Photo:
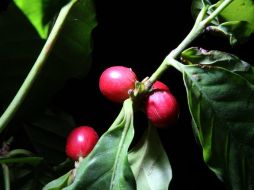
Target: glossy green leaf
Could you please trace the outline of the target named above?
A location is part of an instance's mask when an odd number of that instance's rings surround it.
[[[253,32],[254,32],[254,5],[253,0],[235,0],[220,14],[224,22],[225,21],[245,21],[249,23],[249,25],[248,29]]]
[[[253,163],[254,159],[254,119],[253,115],[254,107],[254,74],[253,69],[250,65],[247,70],[246,62],[242,62],[237,58],[229,63],[234,66],[226,67],[223,61],[221,65],[215,62],[207,67],[202,67],[202,65],[189,65],[183,66],[183,74],[187,92],[189,106],[194,123],[193,127],[196,128],[197,137],[203,149],[203,156],[205,161],[212,171],[221,179],[225,182],[229,189],[237,190],[252,189],[254,184],[254,167]],[[221,56],[234,58],[229,55],[221,52]]]
[[[70,179],[71,177],[72,179],[72,171],[69,171],[69,172],[62,176],[57,179],[54,180],[49,183],[45,186],[44,186],[42,190],[61,190],[65,187],[69,185]]]
[[[168,190],[169,185],[172,178],[172,172],[170,164],[166,153],[162,145],[157,131],[154,126],[150,125],[148,129],[145,132],[143,136],[141,141],[132,149],[128,156],[130,164],[136,180],[138,190]]]
[[[217,32],[223,34],[228,37],[231,45],[235,45],[236,43],[240,43],[245,42],[252,33],[254,33],[254,5],[253,0],[234,0],[231,4],[222,11],[213,21],[211,26],[207,27],[208,31]],[[196,17],[202,6],[207,6],[209,7],[207,15],[210,15],[215,9],[223,0],[217,1],[219,0],[193,0],[192,9],[192,14]]]
[[[49,110],[37,117],[33,118],[30,123],[25,123],[25,129],[38,154],[46,159],[49,163],[54,164],[58,164],[66,159],[65,148],[66,142],[66,138],[69,132],[75,127],[75,123],[72,117],[68,114],[60,110],[56,109]]]
[[[46,64],[42,70],[32,89],[18,113],[17,116],[22,117],[26,116],[30,118],[44,108],[47,104],[52,95],[62,88],[66,81],[71,78],[83,76],[89,72],[91,61],[91,56],[92,46],[91,33],[96,24],[95,11],[93,5],[92,0],[79,0],[72,8],[68,16],[64,26]],[[45,41],[40,38],[34,28],[29,21],[17,7],[12,3],[6,12],[0,12],[0,36],[1,40],[0,47],[1,51],[0,52],[0,100],[1,106],[6,107],[14,96],[27,75],[40,52]]]
[[[43,39],[46,39],[49,31],[49,27],[53,19],[57,14],[63,5],[64,6],[67,2],[68,4],[69,0],[53,0],[55,1],[47,0],[38,0],[34,1],[18,0],[14,0],[14,2],[17,6],[29,20],[33,25],[39,34]]]
[[[69,186],[63,189],[66,190],[99,190],[103,189],[112,190],[132,190],[136,189],[135,179],[132,172],[129,164],[127,155],[129,146],[132,140],[134,135],[133,120],[133,114],[132,101],[129,99],[124,102],[123,108],[120,113],[109,129],[100,138],[97,144],[93,150],[80,164],[77,170],[76,176],[73,183]]]

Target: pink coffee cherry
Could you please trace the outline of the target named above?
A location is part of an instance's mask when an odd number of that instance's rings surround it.
[[[121,103],[129,97],[128,91],[135,88],[135,83],[137,80],[136,74],[133,72],[131,68],[129,68],[122,66],[112,66],[103,71],[103,72],[100,77],[99,82],[99,87],[102,94],[108,99],[114,102]]]
[[[147,99],[145,108],[146,114],[148,118],[155,127],[162,128],[167,127],[168,125],[175,124],[173,123],[177,120],[179,113],[179,107],[178,103],[176,99],[169,91],[161,90],[153,90],[149,95]]]
[[[169,91],[169,87],[165,84],[162,82],[157,80],[157,82],[156,80],[152,86],[152,90],[162,90]]]
[[[71,158],[72,160],[76,161],[80,158],[78,157],[86,157],[92,150],[96,144],[99,138],[96,132],[92,127],[86,126],[80,126],[71,131],[67,138],[66,147],[66,152],[67,156]]]

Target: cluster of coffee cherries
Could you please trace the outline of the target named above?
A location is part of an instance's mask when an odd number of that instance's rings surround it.
[[[179,113],[179,106],[177,101],[174,95],[170,91],[167,85],[159,81],[155,81],[155,83],[147,90],[147,94],[144,97],[144,108],[140,108],[145,110],[147,117],[155,127],[163,128],[173,124],[177,120]],[[100,90],[105,97],[114,102],[121,103],[125,100],[130,97],[130,91],[135,89],[138,80],[136,75],[131,68],[129,68],[122,66],[112,66],[103,71],[100,77],[99,86]],[[149,83],[149,79],[145,82]]]
[[[170,91],[169,87],[163,83],[159,81],[155,81],[149,88],[145,90],[145,94],[140,101],[144,102],[144,104],[140,104],[144,108],[140,109],[145,111],[147,117],[153,125],[159,128],[164,128],[170,125],[174,124],[178,117],[179,113],[179,106],[177,101],[173,94]],[[136,74],[129,68],[122,66],[112,66],[103,71],[100,77],[99,82],[99,87],[102,94],[108,99],[114,102],[121,103],[130,97],[130,92],[134,92],[137,87],[138,80]],[[99,138],[96,132],[92,127],[88,126],[81,126],[76,128],[71,132],[67,138],[66,148],[66,152],[67,156],[73,160],[77,161],[81,158],[86,157],[92,150],[96,144]],[[149,78],[148,80],[145,82],[149,82]]]

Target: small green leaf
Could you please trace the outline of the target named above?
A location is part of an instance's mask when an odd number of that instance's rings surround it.
[[[230,22],[225,22],[217,26],[211,26],[206,29],[209,31],[220,33],[227,37],[230,41],[231,46],[232,45],[234,45],[237,43],[242,43],[246,41],[247,41],[248,37],[251,35],[252,31],[248,29],[251,27],[249,23],[245,21],[228,21]]]
[[[137,146],[134,147],[131,151],[128,156],[130,164],[136,180],[137,186],[137,190],[168,190],[169,184],[172,178],[172,173],[170,164],[166,153],[160,141],[157,131],[155,127],[150,124],[144,135],[142,139]]]
[[[128,149],[134,135],[133,120],[133,112],[132,101],[129,99],[124,102],[123,108],[120,113],[114,122],[108,130],[100,138],[97,144],[91,153],[82,161],[77,169],[76,176],[72,184],[63,190],[103,190],[101,189],[110,190],[132,190],[136,189],[135,179],[131,170],[128,160]]]
[[[237,190],[250,189],[254,186],[254,167],[253,163],[254,159],[254,119],[253,115],[254,109],[254,74],[253,69],[250,65],[246,67],[247,62],[243,62],[237,58],[233,61],[234,56],[230,56],[229,63],[233,66],[227,66],[224,61],[220,62],[223,58],[223,53],[221,52],[222,59],[217,62],[212,63],[209,68],[198,65],[183,66],[183,71],[184,79],[187,91],[189,106],[194,123],[195,132],[203,149],[203,156],[205,161],[210,168],[219,178],[223,180],[229,189]],[[210,55],[206,55],[209,61]],[[229,55],[224,54],[226,59]],[[206,56],[202,53],[201,57]]]
[[[3,164],[1,163],[10,164],[19,163],[26,164],[24,163],[35,166],[39,164],[43,159],[44,158],[38,157],[19,157],[17,158],[0,158],[0,163]]]
[[[0,156],[0,160],[2,158],[8,158],[22,156],[32,156],[32,152],[29,151],[25,149],[14,149],[10,151],[9,151],[5,154]]]
[[[215,50],[208,51],[201,48],[193,47],[192,47],[185,50],[181,53],[181,57],[183,61],[188,63],[191,64],[198,64],[203,67],[207,67],[208,68],[218,66],[229,69],[229,70],[234,71],[248,71],[251,67],[249,64],[244,61],[240,60],[237,56],[227,53]]]
[[[254,31],[254,5],[253,0],[234,0],[231,4],[224,9],[212,22],[212,25],[208,27],[208,31],[218,32],[225,35],[229,40],[231,45],[233,45],[247,41],[247,40]],[[192,13],[195,18],[200,10],[201,10],[202,6],[208,6],[209,8],[207,14],[207,16],[211,14],[224,0],[193,0],[192,7]]]
[[[45,186],[44,186],[42,190],[61,190],[65,187],[69,185],[70,178],[72,178],[72,171],[69,171],[69,172],[62,176],[57,179],[54,180],[49,183]]]
[[[46,39],[48,35],[50,23],[57,14],[61,8],[63,6],[69,2],[71,0],[56,0],[52,1],[48,0],[38,0],[34,1],[18,0],[14,0],[14,2],[17,6],[29,20],[33,25],[39,34],[43,39]]]

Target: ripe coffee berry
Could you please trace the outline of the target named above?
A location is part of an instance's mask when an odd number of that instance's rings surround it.
[[[137,80],[137,78],[134,72],[129,68],[122,66],[113,66],[104,70],[100,77],[99,82],[99,87],[101,92],[105,97],[114,102],[120,103],[127,99],[129,96],[128,91],[135,88],[135,83]]]
[[[68,135],[66,145],[66,152],[67,156],[76,161],[80,158],[78,157],[86,157],[92,150],[96,144],[99,138],[96,132],[92,127],[86,126],[81,126],[76,128]]]
[[[146,114],[148,118],[155,127],[162,128],[169,126],[167,125],[173,124],[177,120],[179,113],[179,107],[178,103],[176,99],[169,91],[161,90],[153,90],[149,95],[147,99],[145,108]]]
[[[167,85],[160,81],[155,81],[153,85],[152,86],[152,90],[162,90],[169,91],[169,87]]]

